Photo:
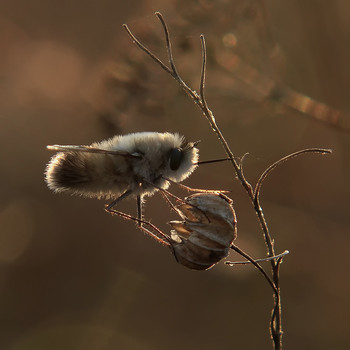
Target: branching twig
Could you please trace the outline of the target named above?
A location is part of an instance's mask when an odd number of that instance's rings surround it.
[[[253,191],[251,185],[246,180],[229,146],[217,125],[213,114],[207,105],[204,95],[205,76],[206,56],[205,40],[203,35],[200,36],[202,47],[202,60],[201,79],[200,88],[201,96],[199,96],[197,92],[188,86],[179,75],[176,69],[172,53],[171,44],[169,37],[169,32],[166,24],[162,16],[159,12],[156,12],[156,16],[161,22],[164,32],[169,63],[171,67],[170,68],[165,64],[154,54],[147,48],[135,37],[126,24],[122,25],[135,44],[156,62],[163,69],[175,79],[201,110],[219,139],[235,170],[239,179],[251,197],[253,196]]]
[[[200,109],[208,121],[211,127],[217,136],[233,166],[236,174],[251,200],[258,217],[263,233],[265,243],[267,247],[268,257],[271,257],[272,280],[266,273],[257,262],[243,252],[240,253],[252,263],[264,275],[274,292],[274,305],[271,318],[270,330],[275,350],[280,350],[282,346],[281,302],[279,284],[279,269],[282,257],[276,259],[273,244],[263,212],[259,200],[259,196],[262,183],[268,174],[277,166],[285,161],[301,154],[312,152],[325,154],[331,152],[330,150],[318,149],[309,149],[294,153],[281,159],[269,167],[261,176],[254,189],[244,176],[242,165],[242,161],[237,161],[221,131],[217,124],[212,112],[208,107],[204,92],[205,86],[206,60],[206,48],[204,36],[200,36],[202,51],[202,61],[199,94],[188,86],[179,75],[174,62],[168,28],[161,14],[156,12],[157,17],[161,23],[164,32],[167,52],[170,68],[165,64],[136,38],[125,23],[123,26],[135,44],[149,56],[164,70],[174,78]],[[237,247],[232,245],[232,248],[238,252],[241,250]]]

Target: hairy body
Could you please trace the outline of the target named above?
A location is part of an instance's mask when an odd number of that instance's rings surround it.
[[[166,179],[176,182],[181,182],[191,174],[197,166],[198,158],[198,150],[193,143],[187,142],[184,137],[178,134],[149,132],[137,133],[119,136],[87,146],[48,146],[49,149],[61,151],[52,157],[46,169],[46,182],[53,191],[88,197],[107,198],[116,198],[127,192],[135,196],[152,195],[158,188],[167,189],[170,184]]]

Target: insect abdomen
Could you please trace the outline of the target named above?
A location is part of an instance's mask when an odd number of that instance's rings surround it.
[[[51,160],[47,167],[46,172],[46,180],[50,188],[56,191],[63,191],[69,189],[78,188],[82,186],[91,181],[91,176],[89,173],[85,158],[83,154],[77,155],[77,153],[69,152],[64,153],[59,153],[54,156]]]
[[[98,155],[79,152],[60,152],[53,157],[49,163],[46,170],[46,178],[49,188],[57,192],[66,192],[81,195],[88,197],[110,197],[124,191],[127,186],[119,177],[115,170],[112,158],[107,155]]]

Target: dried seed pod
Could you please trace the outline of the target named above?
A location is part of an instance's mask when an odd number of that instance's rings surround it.
[[[198,193],[186,198],[184,203],[176,207],[176,209],[182,218],[182,221],[172,221],[168,223],[174,228],[171,234],[172,246],[173,252],[177,261],[181,264],[191,269],[200,270],[204,270],[210,268],[228,255],[230,246],[236,237],[236,218],[231,199],[222,194],[204,193]]]

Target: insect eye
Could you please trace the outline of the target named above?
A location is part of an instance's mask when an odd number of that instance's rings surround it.
[[[176,170],[179,168],[183,158],[184,153],[182,149],[180,148],[175,148],[171,149],[169,157],[170,161],[170,169],[172,170]]]

